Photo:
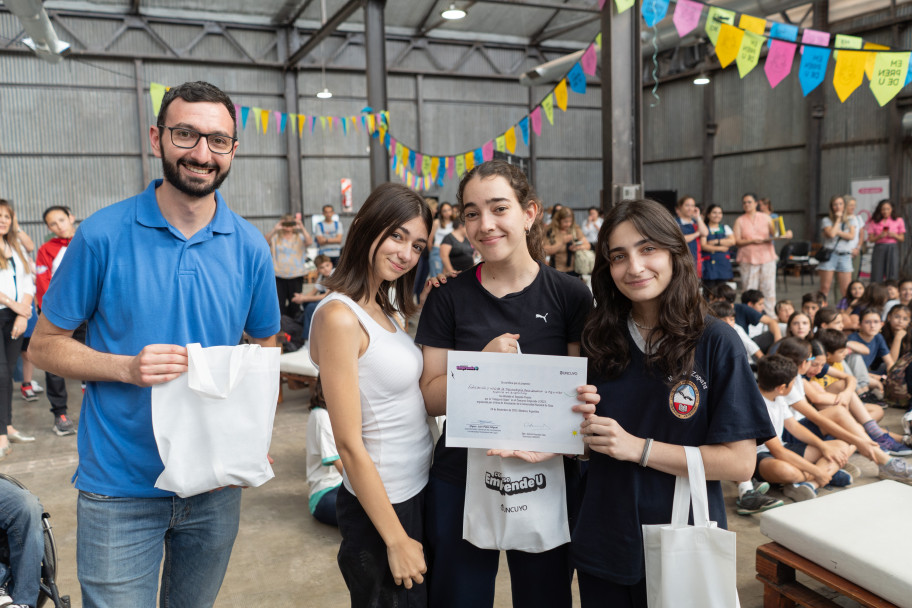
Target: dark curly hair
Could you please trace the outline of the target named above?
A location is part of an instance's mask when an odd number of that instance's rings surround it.
[[[659,373],[671,384],[693,372],[695,348],[706,326],[706,304],[700,293],[700,283],[691,253],[676,222],[666,208],[653,200],[642,199],[621,202],[610,210],[598,235],[595,264],[592,275],[592,288],[597,305],[587,320],[582,337],[582,346],[590,361],[591,372],[607,379],[619,376],[630,362],[627,320],[632,307],[631,301],[619,291],[611,275],[609,258],[610,236],[616,227],[624,222],[630,222],[640,234],[656,246],[669,252],[672,260],[672,276],[669,284],[660,296],[658,322],[647,340],[646,364],[649,369]]]
[[[531,203],[536,203],[538,210],[537,215],[526,237],[526,243],[531,257],[537,261],[543,261],[545,257],[543,246],[543,229],[541,220],[543,205],[525,174],[516,166],[501,160],[491,160],[476,166],[464,175],[460,181],[457,194],[457,209],[460,218],[464,224],[464,205],[463,196],[466,185],[474,178],[484,179],[492,177],[502,177],[509,183],[522,209],[526,211]]]

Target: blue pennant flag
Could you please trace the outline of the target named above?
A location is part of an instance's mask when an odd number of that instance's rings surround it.
[[[528,145],[529,141],[529,120],[528,116],[520,120],[519,124],[522,134],[523,140],[525,145]]]
[[[242,128],[246,130],[246,124],[249,114],[250,108],[242,105],[241,110],[241,118]]]
[[[904,85],[905,86],[911,83],[912,81],[912,69],[907,70],[907,76]],[[910,66],[912,66],[912,54],[910,54]]]
[[[653,27],[666,16],[669,4],[669,0],[643,0],[642,7],[642,16],[648,27]]]
[[[772,39],[775,38],[796,43],[799,29],[796,25],[787,24],[778,22],[772,22],[770,32],[770,37],[767,43],[767,47],[771,46]]]
[[[409,151],[408,160],[408,165],[411,170],[415,170],[416,158],[416,153],[413,149]]]
[[[821,84],[825,78],[827,70],[829,57],[831,52],[829,48],[809,45],[804,45],[799,70],[799,78],[803,94],[806,96],[813,90]]]
[[[383,145],[387,148],[389,148],[391,141],[391,137],[389,133],[390,132],[386,132],[384,138]]]
[[[474,158],[474,163],[476,167],[484,162],[484,155],[483,150],[480,146],[479,148],[475,149],[473,154]]]
[[[288,116],[286,112],[281,114],[280,129],[280,133],[284,133],[286,127],[287,121]]]
[[[567,79],[570,89],[574,92],[580,94],[586,94],[586,77],[581,65],[578,61],[571,69],[567,75]]]

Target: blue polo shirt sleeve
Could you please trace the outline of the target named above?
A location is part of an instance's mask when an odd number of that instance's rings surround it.
[[[106,266],[87,241],[85,230],[80,226],[68,247],[65,255],[42,301],[42,314],[54,325],[65,330],[74,330],[90,317],[97,306]]]
[[[762,318],[763,314],[748,305],[741,303],[734,303],[735,313],[735,317],[736,323],[746,331],[748,331],[750,326],[758,324]]]

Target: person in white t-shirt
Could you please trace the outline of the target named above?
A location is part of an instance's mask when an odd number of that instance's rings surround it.
[[[336,498],[342,482],[343,466],[336,447],[329,416],[323,394],[321,382],[319,376],[312,392],[309,415],[306,432],[306,472],[309,489],[309,509],[314,518],[325,524],[337,526],[336,509]]]

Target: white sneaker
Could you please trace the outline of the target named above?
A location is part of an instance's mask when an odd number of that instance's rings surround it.
[[[0,607],[5,607],[10,605],[13,601],[12,597],[8,593],[6,585],[2,585],[0,588]]]
[[[32,380],[31,383],[32,390],[36,393],[40,393],[44,392],[45,389],[39,385],[36,381]]]

